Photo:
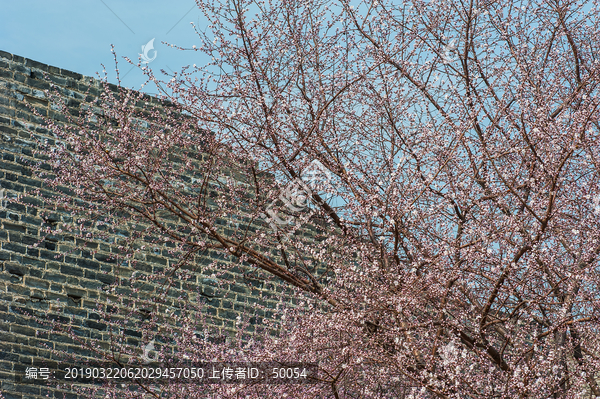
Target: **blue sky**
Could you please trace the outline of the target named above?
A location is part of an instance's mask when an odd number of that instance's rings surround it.
[[[187,47],[200,43],[190,23],[194,22],[202,30],[207,26],[193,0],[142,0],[0,0],[2,19],[0,26],[0,50],[5,51],[48,64],[95,77],[97,72],[101,72],[104,63],[110,81],[116,84],[114,63],[110,45],[114,44],[119,60],[119,66],[124,86],[139,89],[144,80],[140,71],[121,60],[124,55],[136,60],[142,51],[141,47],[154,38],[154,51],[147,52],[150,58],[156,57],[149,65],[160,78],[160,69],[179,71],[183,65],[197,64],[201,65],[206,61],[199,52],[175,50],[160,42],[167,42]],[[151,93],[156,91],[152,86],[143,91]]]

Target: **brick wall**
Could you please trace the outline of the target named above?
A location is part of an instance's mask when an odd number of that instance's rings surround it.
[[[138,253],[134,262],[118,259],[117,239],[84,241],[60,228],[72,222],[73,216],[63,211],[50,212],[44,200],[34,194],[35,190],[50,191],[31,169],[32,163],[45,160],[35,153],[37,139],[53,139],[41,120],[25,104],[33,105],[41,115],[61,121],[66,121],[43,92],[51,87],[49,81],[53,82],[74,112],[100,94],[102,87],[98,81],[82,75],[0,51],[0,197],[4,197],[0,207],[0,392],[7,398],[63,397],[63,391],[48,389],[37,385],[15,384],[12,374],[41,359],[55,359],[52,351],[77,353],[82,356],[88,354],[67,334],[50,333],[47,326],[39,322],[49,315],[62,324],[70,323],[82,340],[108,340],[109,332],[103,315],[96,309],[97,303],[119,303],[116,294],[131,295],[131,287],[120,283],[135,274],[148,276],[160,272],[177,261],[163,245]],[[233,329],[236,317],[242,314],[249,316],[252,323],[259,323],[262,317],[272,317],[268,309],[275,307],[283,289],[276,283],[264,283],[242,277],[244,271],[234,267],[218,280],[211,276],[212,270],[195,267],[189,280],[174,282],[159,310],[177,306],[176,297],[183,297],[197,302],[202,297],[206,302],[206,312],[212,325],[226,333]],[[216,260],[227,263],[228,259],[208,251],[191,262],[197,266],[207,265]],[[133,327],[125,332],[129,343],[135,345],[141,338],[140,332]],[[156,284],[140,284],[147,297],[156,295]],[[255,302],[264,305],[267,310],[254,309]],[[18,202],[4,200],[18,195],[22,197]],[[160,105],[156,99],[148,97],[147,101]],[[56,233],[46,234],[48,228]]]

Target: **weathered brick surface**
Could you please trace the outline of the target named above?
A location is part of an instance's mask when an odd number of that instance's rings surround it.
[[[30,169],[31,162],[44,161],[44,157],[34,153],[37,138],[47,138],[52,144],[52,136],[43,125],[43,121],[25,105],[30,104],[42,115],[64,121],[43,92],[50,87],[48,81],[55,83],[75,114],[82,103],[99,95],[101,87],[98,81],[78,74],[0,51],[0,190],[7,197],[23,196],[21,203],[2,203],[0,209],[0,390],[6,398],[63,397],[61,392],[35,386],[14,384],[11,375],[16,370],[21,370],[35,360],[55,358],[51,350],[86,354],[71,336],[51,333],[39,320],[47,316],[61,323],[71,323],[77,335],[84,339],[108,339],[107,325],[95,309],[97,301],[115,300],[114,294],[131,295],[131,288],[117,283],[119,278],[128,278],[134,272],[152,275],[177,261],[167,253],[168,247],[157,247],[136,256],[136,263],[116,261],[116,239],[111,242],[93,241],[85,242],[72,235],[58,230],[60,226],[72,222],[72,215],[58,212],[49,214],[44,209],[44,201],[32,194],[36,188],[51,194],[51,190]],[[252,316],[253,323],[265,315],[260,311],[253,312],[248,303],[261,303],[272,309],[282,292],[272,284],[246,283],[241,279],[241,271],[233,269],[228,276],[233,282],[218,290],[217,280],[204,272],[197,272],[188,281],[176,281],[168,293],[171,299],[164,306],[174,305],[178,296],[194,299],[198,295],[207,301],[206,313],[214,317],[214,325],[225,329],[232,328],[234,319],[243,312]],[[229,261],[213,252],[196,259],[195,265],[208,264],[215,259],[225,262]],[[126,331],[128,342],[135,344],[140,335],[136,328]],[[157,287],[148,283],[140,285],[140,292],[153,293]],[[43,231],[46,226],[56,230],[56,234],[46,236]],[[158,103],[157,99],[147,98],[154,104]],[[61,304],[60,310],[55,307],[56,302]]]

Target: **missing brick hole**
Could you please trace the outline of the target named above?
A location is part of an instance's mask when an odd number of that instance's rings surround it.
[[[151,318],[152,312],[151,310],[147,309],[140,309],[139,312],[141,316],[142,320],[147,320]]]
[[[12,275],[20,278],[23,277],[24,273],[21,270],[13,268],[9,268],[7,269],[8,273]]]
[[[74,294],[68,294],[67,297],[72,300],[72,301],[76,303],[81,301],[82,297]]]
[[[55,217],[46,217],[43,219],[45,224],[49,225],[54,227],[55,226],[58,224],[59,220],[59,218]]]
[[[46,237],[43,242],[44,249],[45,248],[51,250],[56,250],[56,244],[58,241],[58,240]]]
[[[28,103],[41,106],[47,106],[49,102],[47,100],[39,99],[31,96],[27,96],[27,94],[25,97]]]
[[[44,296],[42,294],[36,293],[32,293],[30,296],[30,300],[33,302],[40,302],[45,300]]]

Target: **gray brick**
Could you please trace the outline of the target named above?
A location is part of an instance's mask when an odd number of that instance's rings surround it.
[[[108,297],[114,302],[108,308],[113,318],[121,318],[130,309],[120,309],[118,316],[115,293],[151,300],[153,304],[178,306],[177,297],[206,302],[206,313],[214,327],[233,329],[235,317],[243,313],[252,314],[259,323],[264,312],[252,310],[245,302],[267,302],[256,297],[269,294],[260,280],[246,282],[241,280],[245,270],[236,268],[221,277],[238,283],[220,286],[217,280],[210,277],[211,273],[201,274],[204,267],[214,260],[228,262],[231,258],[213,251],[207,256],[198,256],[184,269],[192,271],[193,276],[183,281],[176,280],[164,297],[156,282],[137,281],[131,285],[129,278],[134,271],[141,277],[166,270],[184,254],[168,254],[175,247],[171,242],[157,248],[151,236],[145,237],[147,249],[136,255],[136,262],[123,262],[114,257],[122,255],[117,243],[130,236],[130,231],[120,228],[108,239],[90,241],[78,237],[76,232],[47,235],[45,228],[59,229],[78,218],[66,211],[58,211],[48,208],[58,193],[48,186],[29,168],[32,163],[49,160],[44,154],[34,154],[37,139],[47,140],[51,145],[55,143],[53,135],[25,104],[25,100],[32,102],[41,113],[60,121],[67,121],[64,117],[48,107],[43,90],[49,87],[49,81],[59,85],[60,94],[69,103],[71,113],[77,113],[85,102],[94,101],[101,93],[95,80],[91,85],[79,74],[0,51],[0,187],[12,192],[26,195],[19,204],[13,203],[0,211],[0,282],[7,290],[0,290],[0,350],[7,346],[8,360],[0,358],[0,371],[3,364],[29,364],[36,355],[49,360],[55,355],[39,346],[44,342],[57,350],[67,352],[82,351],[72,336],[49,333],[37,317],[45,315],[61,324],[72,323],[75,335],[100,340],[100,345],[106,348],[108,319],[96,313],[97,302],[105,305]],[[0,389],[6,398],[27,398],[40,394],[52,397],[63,397],[57,390],[37,387],[30,391],[17,389],[16,384],[8,389],[2,381]],[[137,346],[140,337],[139,326],[155,311],[149,308],[136,313],[134,323],[125,331],[127,342]],[[169,106],[147,95],[145,100],[160,107]],[[57,190],[67,195],[74,195],[73,187],[62,187]],[[280,297],[275,286],[270,286],[275,300]],[[42,164],[41,169],[52,172],[48,164]],[[181,158],[171,153],[172,158],[176,163]],[[59,303],[64,313],[57,314]],[[22,312],[38,316],[25,317]],[[44,198],[37,197],[37,188]],[[3,134],[11,140],[2,140]]]

